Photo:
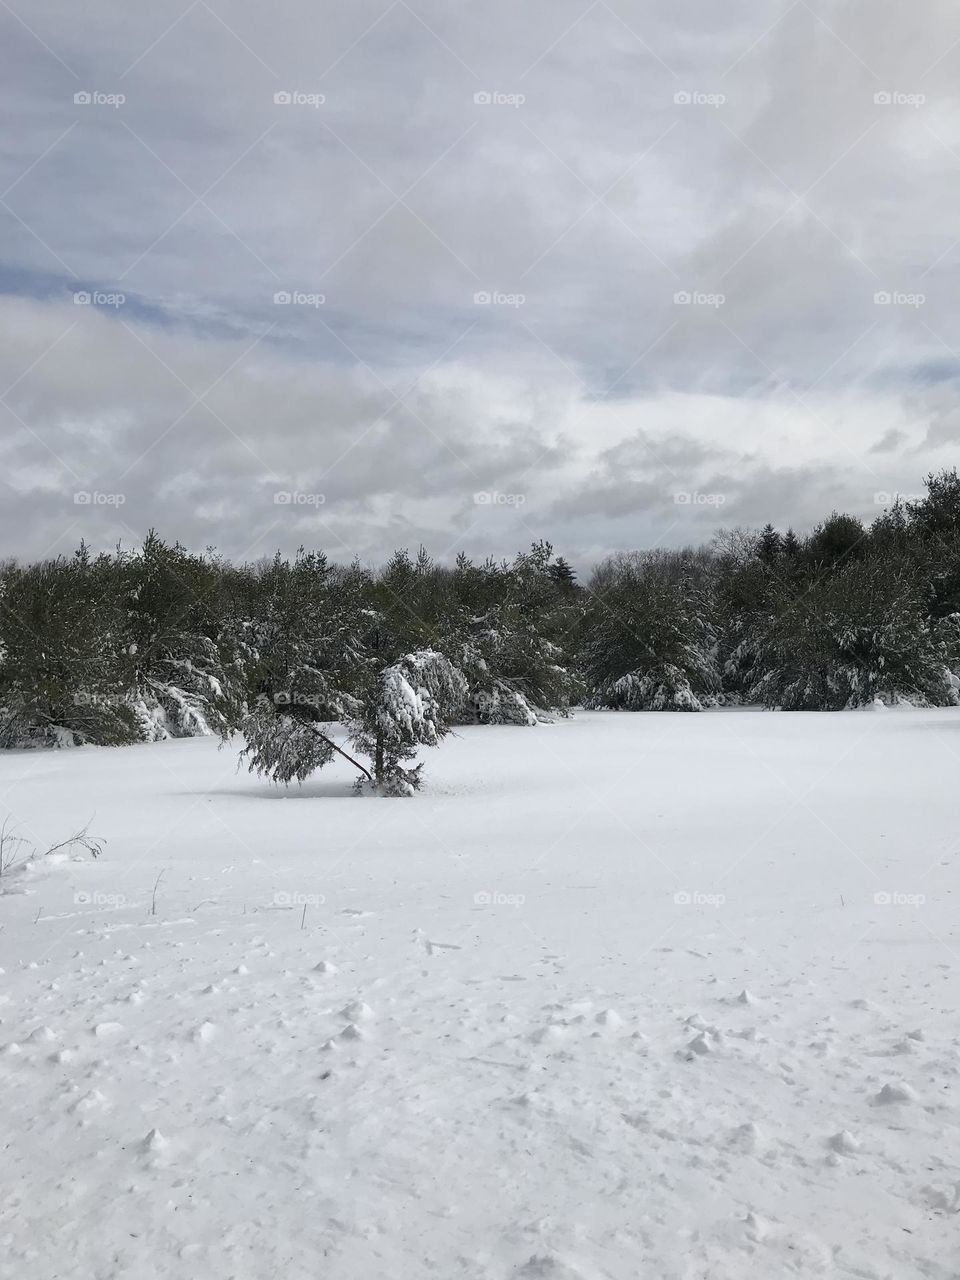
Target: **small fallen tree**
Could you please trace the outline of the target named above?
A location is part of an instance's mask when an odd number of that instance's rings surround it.
[[[420,746],[436,746],[450,730],[450,722],[466,693],[466,681],[449,660],[435,651],[425,650],[408,654],[379,672],[364,697],[327,691],[325,710],[338,712],[333,719],[316,719],[311,704],[301,702],[277,703],[265,699],[240,723],[246,742],[242,752],[251,771],[285,784],[304,779],[340,756],[358,770],[357,788],[368,786],[383,795],[408,796],[420,788],[422,763],[407,767]],[[339,726],[346,730],[346,743],[340,746],[334,738]],[[366,757],[367,765],[356,758]]]
[[[284,784],[299,783],[340,756],[356,769],[358,789],[369,788],[383,795],[409,795],[421,786],[422,765],[408,765],[421,746],[436,746],[447,734],[467,694],[466,682],[459,668],[440,651],[423,643],[422,621],[409,608],[394,583],[383,586],[358,567],[334,571],[321,555],[301,553],[291,567],[277,561],[264,572],[261,620],[247,640],[255,698],[237,725],[246,742],[241,754],[251,771]]]

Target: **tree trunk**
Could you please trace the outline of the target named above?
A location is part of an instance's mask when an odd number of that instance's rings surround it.
[[[382,730],[378,730],[376,739],[375,756],[375,768],[376,786],[381,787],[384,781],[384,739]]]
[[[333,749],[347,760],[353,765],[373,784],[374,780],[367,769],[358,761],[351,756],[334,742],[330,737],[315,727],[314,731],[330,745]]]

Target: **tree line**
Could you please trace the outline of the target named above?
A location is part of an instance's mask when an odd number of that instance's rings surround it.
[[[418,750],[462,723],[531,725],[579,706],[625,710],[696,710],[736,701],[787,710],[834,710],[877,701],[945,707],[960,700],[960,479],[955,469],[928,477],[925,497],[885,509],[870,525],[836,511],[803,538],[788,529],[724,530],[702,548],[615,554],[598,565],[583,583],[546,542],[507,560],[458,558],[451,566],[400,550],[382,567],[333,563],[319,550],[237,566],[210,551],[198,555],[151,532],[139,549],[94,554],[84,545],[71,557],[0,566],[0,746],[113,745],[197,734],[242,735],[249,767],[281,782],[300,780],[338,755],[351,761],[360,785],[405,794],[419,786]]]

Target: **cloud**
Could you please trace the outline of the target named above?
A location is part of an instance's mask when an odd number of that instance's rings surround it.
[[[679,21],[675,4],[538,0],[452,7],[437,0],[286,1],[279,14],[250,0],[126,7],[55,0],[28,16],[0,10],[4,66],[0,102],[19,124],[0,140],[0,300],[5,550],[37,554],[84,534],[97,543],[150,527],[239,555],[316,540],[336,554],[384,555],[398,539],[502,553],[542,535],[574,553],[706,536],[712,521],[810,523],[835,505],[867,514],[875,490],[916,489],[918,473],[953,462],[956,438],[949,406],[960,372],[952,315],[956,269],[959,19],[947,0],[927,0],[922,23],[895,0],[839,8],[690,1]],[[72,492],[123,493],[124,503],[73,504]],[[121,306],[73,304],[74,293],[125,296]],[[724,492],[723,504],[675,503],[672,494]],[[275,492],[322,494],[323,502],[275,504]],[[522,496],[523,502],[474,502],[476,492]]]
[[[908,442],[908,435],[903,431],[892,427],[882,435],[870,449],[870,453],[884,453],[896,450]]]

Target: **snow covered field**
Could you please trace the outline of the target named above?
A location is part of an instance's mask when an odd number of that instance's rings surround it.
[[[108,841],[101,859],[54,864],[8,879],[0,901],[1,1276],[25,1280],[189,1277],[193,1280],[370,1280],[374,1277],[723,1280],[783,1275],[942,1280],[960,1275],[960,936],[956,907],[960,711],[786,715],[730,711],[693,715],[584,714],[549,727],[467,729],[427,756],[426,791],[409,801],[353,797],[347,765],[286,794],[235,771],[236,753],[208,741],[0,756],[0,809],[44,847],[84,824]]]

